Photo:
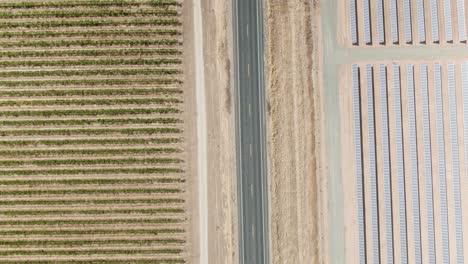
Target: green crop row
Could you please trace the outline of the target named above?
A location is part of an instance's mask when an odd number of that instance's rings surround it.
[[[92,125],[108,125],[141,124],[177,124],[182,122],[181,119],[175,118],[120,118],[114,119],[55,119],[37,120],[38,119],[31,120],[0,120],[0,125],[5,126],[45,126],[49,125],[60,126],[66,126],[71,125],[75,126]],[[169,143],[173,143],[165,141],[163,142]],[[3,141],[0,145],[4,145]]]
[[[115,45],[123,46],[121,45],[130,46],[140,46],[161,45],[172,46],[181,44],[178,40],[174,39],[114,39],[108,40],[102,39],[98,40],[86,39],[80,39],[78,40],[48,40],[26,41],[27,40],[16,41],[0,42],[0,47],[6,48],[13,47],[17,48],[20,47],[53,47],[88,46],[117,46]]]
[[[70,259],[54,260],[53,264],[183,264],[187,262],[183,259],[177,258],[169,258],[149,257],[151,258],[146,257],[141,259],[137,257],[129,259],[126,257],[123,259],[116,259],[114,258],[110,260],[102,259],[96,259],[83,261],[79,260]],[[6,260],[2,260],[2,264],[26,264],[24,263],[31,264],[30,260],[16,260],[12,261]],[[46,260],[47,261],[39,260],[35,260],[33,264],[50,264],[50,261]]]
[[[136,235],[142,235],[149,234],[153,235],[168,234],[177,234],[184,233],[186,230],[176,228],[172,229],[165,228],[157,229],[125,229],[122,228],[118,229],[92,229],[70,230],[63,229],[57,230],[27,230],[21,229],[11,230],[0,230],[0,236],[13,236],[18,235],[22,236],[31,235],[42,235],[53,236],[60,235],[58,236],[77,235],[117,235],[121,234]]]
[[[156,6],[179,6],[181,5],[178,1],[174,0],[155,0],[143,1],[121,0],[88,0],[84,1],[56,1],[52,2],[48,1],[27,2],[23,1],[13,2],[0,2],[0,8],[24,9],[41,8],[54,8],[77,7],[110,7],[114,6],[121,7],[126,7],[147,5]]]
[[[102,18],[106,17],[143,16],[176,16],[180,14],[174,9],[138,9],[134,11],[126,9],[97,9],[81,10],[71,9],[69,10],[56,10],[34,11],[6,12],[0,12],[0,19],[34,18],[68,18],[91,17],[97,17]]]
[[[107,224],[163,224],[167,223],[168,224],[180,223],[185,221],[184,219],[174,218],[154,218],[150,219],[146,218],[136,218],[132,219],[126,218],[119,219],[114,218],[110,219],[70,219],[36,220],[10,220],[0,219],[0,226],[11,225],[49,225],[47,226],[56,225],[84,225]]]
[[[152,177],[150,178],[136,178],[114,179],[104,178],[82,179],[49,179],[19,180],[6,180],[0,179],[0,185],[8,186],[17,185],[26,185],[30,186],[45,185],[71,185],[88,184],[93,185],[116,184],[145,184],[168,183],[180,183],[185,181],[181,178],[169,178],[165,177],[161,178],[156,178]]]
[[[23,61],[0,61],[0,66],[5,67],[18,67],[22,66],[31,67],[58,66],[78,66],[101,65],[159,65],[180,64],[183,62],[179,59],[170,58],[148,59],[139,58],[135,59],[105,59],[91,60],[87,59],[73,60],[53,60],[33,61],[29,60]]]
[[[80,210],[18,210],[0,210],[0,215],[7,216],[22,216],[27,215],[31,216],[48,215],[64,215],[68,214],[79,215],[88,215],[123,214],[146,214],[150,215],[161,214],[177,214],[184,213],[184,210],[179,208],[157,208],[155,209],[123,209],[101,210],[92,209]],[[0,245],[7,245],[3,242],[6,242],[0,240]]]
[[[115,27],[122,26],[180,26],[181,22],[177,19],[174,18],[170,19],[140,19],[118,20],[97,20],[93,19],[87,20],[66,20],[37,21],[11,22],[0,22],[0,28],[41,28],[64,27],[94,27],[111,26]]]
[[[96,205],[133,204],[179,204],[184,202],[184,200],[176,198],[152,199],[124,199],[113,198],[104,200],[100,199],[98,200],[86,199],[80,199],[66,200],[62,199],[58,200],[48,200],[50,199],[42,200],[33,200],[29,199],[25,200],[0,200],[0,205],[4,206],[19,205],[74,205],[78,204],[83,205]],[[0,229],[0,234],[2,232]]]
[[[182,82],[175,78],[154,78],[152,79],[88,79],[66,80],[48,80],[18,81],[0,81],[0,86],[9,87],[32,86],[37,86],[41,87],[48,86],[69,86],[73,85],[80,86],[94,86],[101,85],[108,86],[131,85],[138,85],[161,84],[177,84]]]
[[[51,239],[43,240],[26,240],[4,241],[0,240],[0,245],[3,246],[9,247],[13,246],[17,247],[30,246],[42,247],[49,246],[68,246],[66,247],[76,246],[104,245],[127,244],[144,246],[145,245],[155,245],[182,244],[186,242],[182,239],[166,238],[164,239],[143,239],[139,240],[121,239],[107,239],[91,240],[87,239],[83,240],[49,240]]]
[[[1,171],[1,175],[15,175],[20,176],[43,175],[98,175],[121,174],[163,174],[182,173],[183,170],[176,168],[123,168],[109,169],[102,168],[98,169],[57,169],[35,170],[26,169],[3,170]]]
[[[153,114],[166,114],[181,113],[177,108],[167,107],[164,108],[154,108],[150,109],[146,108],[115,109],[83,109],[61,110],[30,110],[8,111],[0,111],[0,117],[10,117],[33,116],[49,117],[54,116],[70,116],[74,115],[85,116],[91,116],[108,115],[112,116],[121,115],[130,115]]]
[[[117,249],[95,249],[83,251],[71,250],[42,249],[38,250],[16,250],[0,251],[0,256],[33,255],[54,255],[52,256],[61,255],[68,255],[75,256],[80,254],[89,255],[100,254],[98,255],[107,254],[113,255],[118,254],[179,254],[184,251],[181,249],[168,249],[150,249],[146,250],[138,249],[129,250]]]
[[[38,190],[30,190],[32,189],[24,190],[0,190],[0,195],[4,196],[9,195],[15,196],[24,195],[30,196],[35,195],[67,195],[76,194],[80,195],[97,194],[162,194],[168,194],[181,193],[182,190],[175,188],[149,188],[145,189],[141,188],[135,188],[131,189],[130,188],[126,189],[73,189],[51,190],[46,189]]]
[[[137,88],[126,88],[120,89],[116,88],[114,89],[89,89],[57,90],[53,89],[49,90],[37,90],[33,91],[29,90],[19,90],[12,91],[0,90],[0,97],[28,97],[51,96],[96,96],[101,95],[105,96],[128,95],[142,95],[165,94],[181,94],[183,91],[179,89],[171,88],[151,88],[147,89]]]
[[[163,35],[168,35],[172,36],[181,35],[180,31],[176,29],[128,29],[124,30],[120,29],[118,30],[75,30],[53,31],[48,30],[46,31],[10,31],[0,32],[0,38],[37,37],[77,37],[75,36],[83,37],[98,36],[96,37],[111,36],[140,36]]]
[[[56,76],[86,76],[95,75],[93,76],[104,75],[106,76],[111,75],[121,75],[125,76],[134,75],[168,75],[179,74],[182,72],[177,69],[92,69],[90,70],[55,70],[23,71],[6,71],[0,72],[0,77],[33,77]]]
[[[122,128],[118,129],[61,129],[39,130],[0,130],[0,136],[33,136],[64,135],[68,136],[75,135],[97,135],[118,134],[127,135],[144,134],[146,135],[159,134],[182,133],[182,130],[177,128]]]
[[[8,186],[17,185],[37,186],[38,185],[77,185],[82,184],[93,185],[116,184],[152,184],[163,183],[161,184],[170,183],[181,183],[186,181],[181,178],[169,178],[165,177],[161,178],[153,178],[140,178],[110,179],[106,178],[80,179],[59,179],[47,180],[43,179],[33,180],[4,180],[0,179],[0,185]]]
[[[132,154],[136,155],[141,154],[147,154],[170,153],[178,153],[182,150],[175,148],[163,147],[165,148],[143,148],[111,149],[57,149],[53,150],[49,149],[45,150],[44,149],[34,150],[0,150],[0,156],[24,156],[22,155],[31,156],[57,155],[124,155],[128,155]],[[1,179],[0,184],[1,186]]]
[[[182,138],[137,138],[109,139],[79,139],[47,140],[0,140],[0,146],[22,147],[29,146],[55,146],[78,145],[117,145],[140,144],[144,145],[159,144],[165,144],[178,143],[182,142]]]
[[[181,163],[183,160],[176,158],[145,158],[141,159],[131,158],[123,158],[119,159],[71,159],[63,160],[59,159],[39,160],[0,160],[0,166],[22,166],[26,165],[45,166],[71,165],[106,165],[113,164],[117,165],[140,164],[168,164]]]
[[[179,55],[183,53],[179,50],[175,49],[118,49],[96,50],[48,50],[28,51],[24,50],[12,51],[0,51],[0,57],[8,57],[12,58],[23,57],[52,57],[75,56],[90,56],[94,57],[99,56],[131,56],[154,55]]]
[[[10,106],[49,106],[64,105],[68,106],[73,105],[78,105],[82,106],[87,105],[97,105],[101,106],[106,105],[126,105],[137,104],[141,105],[158,104],[178,104],[183,102],[179,99],[173,98],[132,98],[116,99],[110,98],[108,99],[69,99],[65,100],[61,99],[47,100],[27,100],[29,101],[20,100],[0,101],[0,107]]]
[[[129,259],[126,257],[123,259],[116,259],[114,258],[110,260],[102,259],[96,259],[83,261],[79,260],[70,259],[54,260],[53,264],[183,264],[187,262],[183,259],[177,258],[165,258],[153,257],[147,258],[149,257],[141,258],[137,257]],[[2,264],[31,264],[30,260],[16,260],[12,261],[6,260],[2,260]],[[46,260],[47,261],[39,260],[35,260],[33,264],[50,264],[50,261]]]
[[[0,120],[0,126],[44,126],[48,125],[61,126],[67,126],[72,125],[76,126],[91,125],[114,125],[121,124],[119,125],[130,124],[175,124],[183,122],[179,119],[175,118],[152,118],[148,119],[138,118],[134,119],[126,118],[118,119],[74,119],[56,120],[52,119],[40,120]],[[3,142],[0,142],[0,145],[3,145]]]

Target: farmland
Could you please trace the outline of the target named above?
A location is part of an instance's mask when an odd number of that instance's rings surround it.
[[[184,75],[182,0],[58,0],[26,1],[0,1],[0,263],[187,263],[187,245],[186,158],[184,126]]]

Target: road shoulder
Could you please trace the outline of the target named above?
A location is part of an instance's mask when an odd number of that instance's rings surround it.
[[[320,231],[321,209],[319,168],[317,160],[319,131],[319,92],[319,76],[318,66],[320,61],[319,52],[319,1],[301,1],[267,0],[265,4],[266,45],[265,49],[266,55],[265,71],[266,75],[268,167],[270,199],[269,203],[270,223],[271,257],[272,263],[321,263],[321,243],[322,236]]]
[[[238,232],[237,211],[238,213],[237,200],[236,170],[235,125],[234,98],[232,62],[233,55],[232,36],[232,26],[231,1],[202,0],[202,12],[204,32],[204,48],[206,92],[206,101],[208,144],[208,203],[209,213],[208,217],[209,263],[222,263],[231,264],[238,263],[238,246],[237,242]]]

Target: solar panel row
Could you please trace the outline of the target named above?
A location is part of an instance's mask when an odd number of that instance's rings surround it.
[[[391,0],[390,10],[391,28],[392,43],[397,43],[398,41],[399,35],[398,37],[399,32],[398,25],[398,9],[397,0]]]
[[[466,32],[466,28],[465,11],[465,1],[463,0],[457,0],[457,10],[459,15],[457,16],[458,20],[458,24],[459,40],[462,41],[462,42],[467,40]]]
[[[382,138],[381,136],[382,144],[383,168],[383,178],[385,211],[385,217],[387,248],[387,259],[388,263],[393,263],[393,250],[392,205],[391,171],[390,164],[389,122],[388,117],[387,71],[386,65],[380,65],[379,78],[380,76],[380,103]],[[403,204],[404,206],[404,199]]]
[[[443,0],[444,2],[444,8],[445,28],[445,37],[447,42],[452,42],[453,40],[453,36],[452,19],[452,15],[451,0]]]
[[[430,1],[431,19],[432,37],[432,41],[434,42],[438,42],[440,41],[439,34],[439,30],[438,25],[439,21],[438,14],[438,1],[436,0],[432,0]]]
[[[421,97],[422,103],[423,141],[424,169],[426,184],[425,189],[426,193],[427,219],[428,226],[427,231],[429,254],[429,263],[433,264],[436,261],[435,256],[435,239],[434,216],[434,200],[432,190],[433,190],[432,177],[432,160],[431,137],[431,133],[429,115],[429,95],[428,80],[427,65],[423,64],[421,67]]]
[[[426,200],[424,201],[426,205],[427,228],[427,232],[429,255],[429,264],[435,264],[435,234],[434,223],[433,188],[432,163],[432,153],[430,131],[431,133],[430,125],[428,83],[428,68],[426,64],[422,64],[420,72],[421,80],[420,78],[421,91],[423,132],[423,157],[424,167]]]
[[[355,152],[356,174],[358,176],[356,179],[358,210],[359,248],[359,258],[361,264],[366,264],[365,257],[366,259],[365,248],[365,230],[364,207],[364,194],[363,183],[362,152],[361,119],[360,111],[361,103],[361,94],[359,82],[360,81],[359,74],[359,69],[357,65],[353,65],[352,71],[353,87],[353,95],[354,101],[353,105],[354,119],[354,134],[355,136],[354,141],[359,143],[355,145]]]
[[[461,199],[460,165],[459,158],[458,124],[457,105],[456,87],[455,74],[455,67],[454,63],[448,63],[448,79],[449,97],[450,119],[450,132],[452,155],[452,161],[454,189],[454,202],[455,218],[456,240],[457,263],[464,263],[463,246],[462,210]]]
[[[405,43],[407,45],[433,43],[465,43],[467,39],[465,11],[465,0],[348,0],[350,40],[351,44],[356,46],[363,45],[396,45]],[[404,33],[403,36],[398,35],[400,31]],[[375,31],[371,30],[374,26],[377,30]],[[390,33],[387,37],[386,30]],[[385,1],[389,2],[388,6]],[[390,19],[389,23],[385,22]]]
[[[373,86],[374,82],[373,77],[373,69],[371,65],[366,65],[366,72],[367,112],[368,122],[368,160],[364,161],[369,164],[370,201],[371,207],[372,236],[373,252],[374,259],[378,259],[380,254],[379,243],[379,234],[380,236],[379,228],[378,203],[377,194],[378,190],[377,173],[376,147],[375,143],[376,141],[375,134],[374,91]]]
[[[395,130],[396,159],[395,164],[397,168],[396,173],[397,173],[396,177],[398,181],[398,198],[399,208],[405,208],[406,201],[405,190],[406,188],[404,182],[404,166],[403,143],[403,135],[402,112],[400,77],[400,69],[399,65],[394,64],[393,67],[393,75],[394,83],[393,81],[394,96]],[[400,210],[400,225],[402,229],[406,230],[406,218],[407,220],[406,210]],[[407,240],[407,236],[406,232],[400,232],[400,240],[405,243],[401,243],[401,252],[407,252],[406,242]],[[407,262],[406,254],[402,254],[401,262]],[[391,175],[388,177],[391,178]]]
[[[415,91],[414,88],[414,70],[413,65],[407,65],[407,78],[406,82],[407,88],[408,117],[409,139],[408,144],[409,142],[410,160],[409,158],[410,165],[411,191],[413,199],[412,198],[413,217],[414,243],[415,263],[422,263],[421,249],[420,214],[420,198],[418,168],[418,159],[416,125]],[[394,83],[395,91],[399,91],[401,89],[401,85],[399,75],[395,72],[394,77]],[[400,66],[396,64],[394,66],[394,70],[400,72]],[[401,112],[397,112],[395,116],[400,116]],[[398,145],[403,143],[397,142]],[[400,97],[401,93],[399,93]]]
[[[434,67],[434,83],[436,118],[435,116],[436,130],[436,140],[435,144],[438,150],[437,155],[439,180],[437,183],[440,195],[439,199],[440,205],[440,212],[436,212],[441,216],[442,243],[443,255],[443,263],[450,264],[449,251],[449,240],[448,219],[447,196],[447,185],[446,166],[445,153],[444,128],[442,95],[441,64],[436,63]]]
[[[371,30],[371,19],[370,0],[363,0],[364,16],[364,41],[366,44],[370,44],[372,43]]]

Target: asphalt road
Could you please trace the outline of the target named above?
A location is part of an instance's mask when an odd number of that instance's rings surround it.
[[[265,134],[265,107],[263,61],[263,11],[262,0],[234,0],[234,39],[235,53],[237,117],[237,147],[240,235],[239,239],[240,249],[240,264],[261,264],[269,262],[268,253],[268,207],[266,159]]]

